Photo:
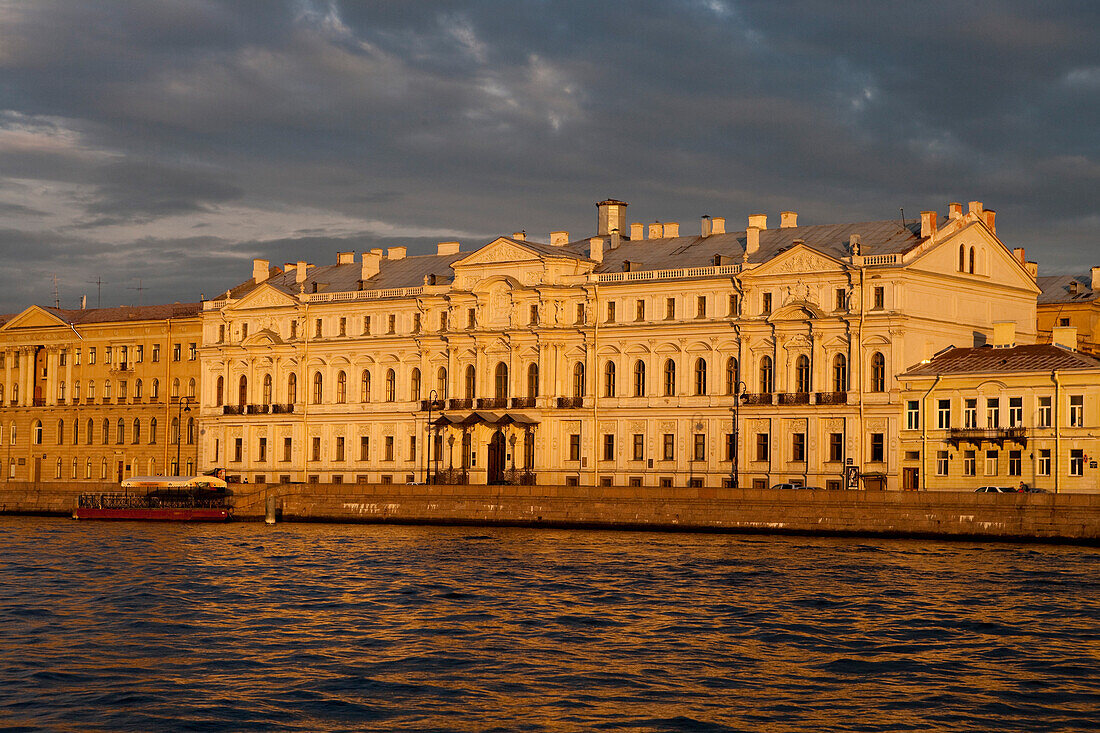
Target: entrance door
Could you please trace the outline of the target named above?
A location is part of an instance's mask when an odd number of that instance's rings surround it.
[[[903,468],[903,490],[914,491],[919,490],[919,468],[915,467]]]
[[[120,484],[123,479],[124,475],[124,462],[120,459],[117,464],[117,475],[118,479],[117,479]]]
[[[33,460],[33,471],[32,482],[37,482],[41,480],[41,470],[42,460],[41,456],[35,456]]]
[[[503,483],[503,476],[505,464],[505,440],[502,430],[497,430],[493,435],[489,443],[488,452],[487,475],[487,480],[488,484],[498,484]]]

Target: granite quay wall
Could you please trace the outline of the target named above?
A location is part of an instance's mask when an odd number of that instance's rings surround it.
[[[1100,544],[1100,494],[982,494],[958,492],[781,491],[747,489],[555,486],[440,486],[329,484],[262,485],[240,484],[233,486],[234,517],[240,520],[263,520],[268,497],[274,498],[279,521],[578,527],[680,531],[958,538]],[[66,485],[61,482],[9,482],[0,484],[0,514],[37,514],[70,515],[81,492],[118,491],[115,483]]]

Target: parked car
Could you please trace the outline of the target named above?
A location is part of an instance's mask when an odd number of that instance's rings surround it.
[[[784,482],[771,486],[772,489],[812,489],[815,487],[808,487],[801,484],[790,482]]]
[[[1020,493],[1037,493],[1042,494],[1051,493],[1050,491],[1042,488],[1034,487],[1026,487],[1017,491]]]
[[[981,486],[974,491],[977,493],[1017,493],[1016,489],[1008,487],[988,486]]]

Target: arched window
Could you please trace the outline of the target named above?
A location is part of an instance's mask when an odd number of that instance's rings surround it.
[[[140,378],[135,381],[135,391],[134,396],[139,399],[143,397],[143,382]]]
[[[663,373],[663,378],[664,396],[674,396],[676,393],[676,365],[674,360],[670,358],[665,361]]]
[[[0,403],[1,405],[3,401],[4,391],[4,386],[1,382],[0,385]]]
[[[573,396],[576,398],[582,398],[585,393],[585,368],[583,362],[579,361],[575,363],[573,371]]]
[[[59,456],[56,461],[55,470],[55,479],[62,479],[62,460]]]
[[[42,445],[43,431],[41,421],[36,420],[32,427],[32,441],[34,445]]]
[[[811,371],[809,358],[805,355],[800,355],[796,360],[796,392],[801,393],[809,393],[811,389]]]
[[[152,383],[151,394],[151,399],[155,400],[159,398],[159,379],[154,379]]]
[[[370,401],[371,387],[371,376],[369,370],[363,369],[361,376],[361,390],[360,400],[362,403],[366,403]]]
[[[73,403],[79,402],[80,396],[80,384],[79,380],[73,382],[72,399]],[[2,403],[2,386],[0,386],[0,403]]]
[[[65,381],[58,382],[57,394],[57,398],[59,402],[63,402],[65,399]]]
[[[833,363],[833,391],[838,393],[847,391],[848,378],[847,375],[847,360],[844,354],[839,353],[834,356]]]
[[[196,395],[196,381],[193,377],[188,381],[187,397],[194,399]]]
[[[960,244],[959,248],[958,269],[959,272],[965,272],[965,245]]]
[[[14,383],[11,387],[11,400],[12,404],[18,404],[19,396],[19,385]],[[91,394],[88,396],[92,396]]]
[[[634,362],[633,374],[634,388],[633,392],[635,397],[644,397],[646,394],[646,366],[643,360],[639,359]]]
[[[177,400],[180,395],[180,381],[177,377],[172,381],[170,397]],[[104,396],[110,396],[108,394]]]
[[[462,437],[461,445],[462,463],[462,468],[465,470],[471,466],[472,448],[472,437],[468,431],[464,431]]]
[[[695,395],[703,395],[707,394],[707,363],[704,358],[700,357],[695,364]]]
[[[323,392],[323,377],[321,371],[315,371],[313,378],[312,404],[321,404]]]
[[[140,421],[138,418],[134,418],[132,426],[132,443],[136,445],[140,443]]]
[[[509,397],[509,377],[507,364],[503,362],[498,362],[494,375],[494,382],[495,398],[502,399]]]
[[[410,374],[410,399],[415,401],[420,399],[421,395],[421,370],[418,368],[413,368]]]
[[[739,373],[739,365],[738,360],[734,357],[729,357],[726,364],[725,381],[726,387],[725,391],[727,395],[736,395],[738,392],[738,385],[740,380]]]
[[[386,396],[385,398],[387,402],[394,402],[396,399],[396,374],[393,368],[387,370],[385,384]]]
[[[262,386],[262,404],[266,406],[271,404],[273,400],[273,381],[270,373],[264,375]]]
[[[761,358],[759,372],[760,392],[765,394],[773,392],[774,385],[773,362],[770,356],[765,355]]]
[[[975,251],[974,247],[970,247],[969,252],[969,273],[974,275],[975,271]]]
[[[447,399],[448,395],[448,388],[447,369],[444,367],[440,367],[437,371],[437,385],[436,389],[438,399]]]
[[[527,396],[532,399],[539,397],[539,368],[537,363],[531,363],[528,368],[527,373]]]
[[[178,417],[173,417],[170,424],[170,430],[169,443],[174,445],[179,443],[180,433],[180,427]]]
[[[79,445],[79,441],[80,437],[79,432],[79,420],[74,420],[73,424],[72,437],[72,445]]]
[[[472,364],[466,367],[465,376],[465,399],[472,399],[475,397],[476,389],[476,373],[475,368]]]
[[[152,476],[158,475],[156,469],[156,462],[155,458],[149,458],[147,465],[147,475]]]
[[[604,376],[604,397],[614,397],[616,393],[616,367],[615,362],[609,360],[605,363]]]
[[[64,420],[60,418],[57,422],[57,427],[56,440],[58,445],[62,445],[64,442]]]
[[[293,404],[297,402],[297,378],[295,372],[291,372],[287,378],[287,399],[288,403]]]
[[[14,420],[10,425],[9,435],[10,441],[10,445],[15,446],[17,443],[17,428]]]
[[[194,417],[189,417],[187,422],[186,439],[186,443],[189,445],[194,445],[195,441],[195,430],[196,422]]]
[[[88,458],[86,461],[85,466],[84,479],[92,479],[92,459]]]
[[[93,443],[94,423],[92,418],[88,418],[86,425],[86,434],[85,441],[87,445],[91,445]]]
[[[78,471],[79,463],[77,458],[73,458],[71,465],[71,473],[70,478],[74,480],[78,478]]]
[[[106,458],[101,460],[100,471],[100,480],[106,480],[107,476],[108,466]]]
[[[108,401],[112,395],[112,386],[111,381],[108,379],[104,380],[103,391],[103,398]]]
[[[157,444],[157,420],[154,416],[150,421],[149,431],[150,433],[150,444]]]
[[[871,379],[870,392],[885,392],[885,358],[881,352],[875,352],[871,358]]]
[[[336,403],[341,404],[346,403],[346,397],[347,381],[345,372],[341,370],[337,373],[336,394]]]
[[[119,418],[117,422],[116,431],[116,444],[122,445],[125,441],[125,423],[123,418]]]

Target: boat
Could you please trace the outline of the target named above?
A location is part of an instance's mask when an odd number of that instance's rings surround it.
[[[230,493],[226,481],[215,476],[163,476],[133,477],[122,481],[118,492],[86,493],[79,496],[73,515],[75,519],[106,520],[187,521],[227,521],[232,514],[227,499]]]

